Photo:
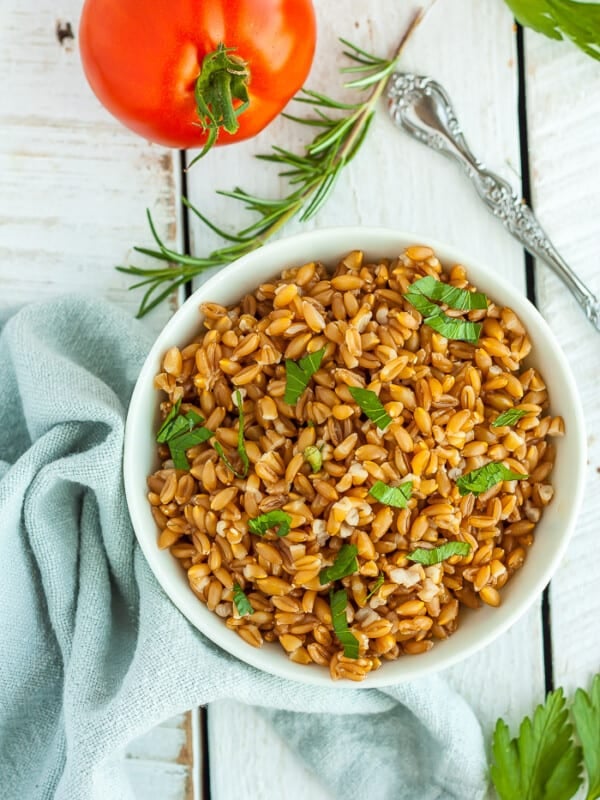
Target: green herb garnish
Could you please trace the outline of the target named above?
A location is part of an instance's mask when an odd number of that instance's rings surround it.
[[[236,390],[235,394],[238,408],[238,432],[237,449],[242,465],[242,470],[241,475],[234,471],[235,475],[240,478],[244,478],[247,476],[249,469],[249,459],[245,448],[244,431],[245,419],[243,409],[243,399],[240,391]]]
[[[168,443],[175,469],[190,470],[190,465],[186,455],[186,450],[207,441],[215,436],[214,432],[200,425],[205,419],[191,409],[185,416],[178,413],[182,401],[178,401],[172,408],[158,431],[156,439],[158,443]],[[246,452],[244,438],[244,419],[242,398],[240,391],[236,389],[236,395],[239,421],[237,450],[243,467],[242,472],[238,472],[228,459],[220,443],[215,441],[213,446],[220,458],[236,477],[243,478],[247,476],[249,468],[249,459]]]
[[[156,436],[157,443],[166,443],[183,433],[189,432],[196,426],[200,424],[205,420],[192,409],[185,415],[178,413],[181,405],[181,400],[178,400],[173,406],[161,426]]]
[[[569,800],[577,791],[581,784],[580,767],[581,753],[580,748],[575,746],[572,739],[573,727],[569,721],[562,688],[547,695],[545,704],[537,706],[532,719],[526,717],[521,724],[518,738],[511,739],[509,728],[502,719],[498,720],[494,733],[492,747],[494,761],[490,773],[500,800]],[[588,800],[598,795],[588,794]]]
[[[469,554],[472,545],[466,542],[450,541],[432,549],[418,548],[405,556],[410,560],[426,566],[430,566],[439,563],[452,556],[456,555],[465,556]]]
[[[225,453],[223,446],[217,441],[213,442],[213,447],[225,465],[232,473],[236,477],[242,479],[246,478],[249,468],[249,459],[245,448],[244,431],[244,422],[243,401],[240,390],[236,390],[235,394],[238,411],[238,425],[237,450],[242,466],[242,470],[238,472]]]
[[[431,276],[426,276],[411,284],[404,298],[422,314],[424,323],[444,336],[449,339],[464,341],[471,343],[477,343],[482,327],[480,323],[476,323],[460,318],[449,317],[434,301],[444,302],[449,308],[460,310],[486,309],[488,304],[487,297],[482,293],[469,291],[455,287],[437,280]]]
[[[370,390],[359,387],[347,386],[352,397],[369,419],[371,419],[380,430],[385,430],[392,420],[385,410],[376,393]]]
[[[287,536],[290,531],[292,518],[289,514],[279,509],[275,509],[248,520],[248,528],[254,534],[261,536],[265,535],[271,528],[275,528],[276,535],[280,537]]]
[[[485,294],[456,287],[436,279],[432,276],[426,276],[411,284],[407,293],[418,293],[431,300],[445,303],[450,308],[457,310],[465,310],[486,309],[488,305],[488,300]]]
[[[186,450],[197,445],[209,440],[214,434],[206,428],[200,427],[189,432],[181,434],[173,439],[169,440],[168,444],[175,469],[190,470],[190,465],[186,455]]]
[[[357,659],[359,656],[359,643],[355,636],[349,631],[346,613],[346,608],[348,600],[346,591],[342,589],[334,592],[332,589],[330,595],[330,603],[333,627],[339,642],[343,645],[344,651],[344,655],[349,658]]]
[[[318,473],[321,469],[323,460],[321,450],[312,444],[304,449],[303,454],[304,459],[310,466],[313,473]]]
[[[594,3],[575,2],[571,0],[505,0],[518,22],[550,38],[558,40],[568,38],[588,55],[600,61],[600,4]]]
[[[353,574],[358,571],[358,564],[357,557],[358,551],[355,545],[344,544],[340,549],[332,565],[321,570],[319,577],[321,585],[337,580],[349,575]]]
[[[383,504],[394,507],[403,509],[407,507],[407,503],[411,496],[412,492],[412,481],[407,481],[396,487],[389,486],[381,481],[377,481],[369,490],[369,494]]]
[[[513,480],[524,480],[530,477],[526,474],[518,473],[513,471],[508,468],[501,462],[491,462],[462,476],[456,480],[456,484],[459,490],[461,496],[471,493],[477,496],[491,488],[498,483],[502,481]]]
[[[371,591],[366,595],[365,602],[369,600],[379,589],[383,585],[384,581],[384,574],[379,574]]]
[[[597,800],[600,796],[600,674],[597,674],[593,680],[589,695],[582,689],[576,690],[572,708],[577,734],[583,748],[583,758],[588,778],[589,785],[586,800]]]
[[[315,113],[308,117],[290,117],[295,121],[315,131],[315,136],[302,153],[297,154],[275,146],[270,154],[258,156],[281,167],[281,173],[289,182],[289,191],[280,199],[256,197],[239,188],[223,193],[258,214],[258,220],[236,233],[223,230],[208,219],[184,197],[183,203],[204,224],[228,242],[202,258],[171,250],[159,236],[149,211],[147,212],[151,233],[157,248],[134,247],[136,251],[166,263],[154,268],[146,269],[133,266],[116,268],[136,279],[130,288],[144,287],[146,291],[141,301],[137,316],[141,317],[167,298],[180,286],[207,269],[221,267],[259,247],[288,221],[299,214],[302,222],[314,216],[331,194],[343,169],[355,156],[365,139],[381,97],[402,50],[423,15],[419,10],[411,19],[396,51],[390,59],[376,57],[343,39],[344,54],[352,63],[340,70],[350,78],[344,87],[360,92],[371,90],[367,98],[359,97],[354,103],[342,102],[318,92],[303,90],[295,100],[311,105]]]
[[[178,400],[173,406],[164,420],[156,435],[156,441],[159,443],[164,443],[169,439],[172,434],[173,427],[175,420],[179,418],[179,409],[181,404],[181,400]],[[184,425],[185,425],[185,420],[181,418]]]
[[[187,432],[182,433],[167,441],[172,453],[174,450],[184,452],[190,448],[207,441],[214,436],[214,433],[205,427],[199,427]]]
[[[250,615],[254,613],[254,610],[248,598],[238,583],[235,583],[233,589],[233,601],[240,616]]]
[[[185,416],[179,413],[181,403],[180,399],[172,408],[158,431],[156,438],[157,442],[168,444],[175,469],[189,470],[190,466],[186,456],[186,450],[210,439],[214,434],[205,427],[198,427],[205,419],[191,409]]]
[[[295,362],[289,359],[285,360],[286,380],[286,385],[284,398],[284,402],[291,405],[296,403],[306,388],[310,380],[320,366],[325,353],[326,347],[324,347],[319,350]]]
[[[530,412],[516,408],[511,408],[499,415],[492,424],[492,427],[500,427],[514,424],[517,421],[528,414]]]
[[[175,450],[171,449],[171,459],[172,459],[174,468],[178,470],[190,470],[190,465],[184,450]]]

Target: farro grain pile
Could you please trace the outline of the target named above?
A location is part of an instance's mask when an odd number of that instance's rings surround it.
[[[459,288],[472,289],[461,265],[445,273],[431,249],[415,245],[398,258],[366,264],[360,251],[349,253],[330,274],[323,265],[312,263],[284,271],[281,277],[263,285],[229,309],[209,302],[202,306],[203,330],[184,349],[170,348],[154,385],[169,397],[160,407],[165,418],[179,400],[178,413],[196,412],[214,437],[186,450],[189,469],[174,469],[168,445],[158,446],[162,468],[148,478],[149,501],[160,532],[157,543],[178,558],[197,597],[253,647],[277,641],[294,662],[327,666],[333,678],[360,680],[387,660],[422,653],[457,630],[461,606],[500,605],[502,588],[523,563],[537,524],[554,491],[548,480],[556,451],[547,438],[563,434],[562,418],[548,416],[548,397],[543,379],[535,369],[521,367],[532,346],[525,330],[513,311],[490,302],[487,309],[466,312],[446,309],[448,316],[483,322],[478,343],[450,340],[433,330],[403,296],[414,281],[428,274]],[[346,655],[332,624],[330,583],[321,583],[321,570],[334,564],[343,544],[356,546],[356,571],[335,581],[335,590],[346,590],[348,627],[358,646],[357,658]],[[285,403],[286,359],[297,360],[324,348],[323,361],[294,405]],[[480,494],[461,494],[456,479],[494,461],[527,478],[500,481]],[[377,395],[392,422],[381,431],[354,400],[348,387],[366,387]],[[470,544],[468,555],[454,555],[430,566],[409,559],[417,548],[432,549],[448,541]],[[278,537],[275,525],[262,536],[249,532],[249,521],[277,508],[289,516],[290,533]],[[393,488],[411,481],[412,493],[405,509],[385,504],[368,492],[378,480]],[[239,415],[235,397],[242,398],[244,447],[250,463],[245,477],[237,450]],[[525,414],[512,424],[493,427],[497,415],[515,407]],[[306,449],[313,446],[318,462],[307,460]],[[251,603],[243,607],[234,601],[234,592]]]

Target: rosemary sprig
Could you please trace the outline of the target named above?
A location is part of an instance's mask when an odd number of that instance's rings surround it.
[[[135,247],[135,251],[165,262],[164,268],[116,267],[119,271],[140,279],[128,288],[147,287],[136,316],[142,317],[165,299],[176,289],[206,269],[223,266],[259,247],[291,219],[299,214],[302,222],[315,215],[330,195],[342,170],[354,157],[365,139],[374,116],[376,105],[406,43],[423,16],[419,10],[411,20],[392,59],[385,59],[374,56],[345,40],[340,40],[346,49],[342,52],[352,63],[339,71],[350,78],[344,87],[360,91],[371,90],[367,98],[355,103],[343,103],[316,91],[302,90],[296,101],[311,105],[316,116],[307,118],[285,115],[298,123],[319,129],[312,141],[300,155],[274,145],[270,154],[256,156],[282,168],[279,174],[287,178],[291,191],[282,199],[266,199],[252,195],[240,188],[218,193],[244,204],[246,208],[258,214],[257,221],[235,234],[225,231],[208,219],[187,199],[183,197],[183,204],[209,228],[230,244],[215,250],[205,257],[196,257],[169,249],[158,235],[149,210],[147,214],[152,235],[158,249]]]

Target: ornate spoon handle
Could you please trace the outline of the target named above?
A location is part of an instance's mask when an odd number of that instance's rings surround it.
[[[525,200],[516,195],[507,181],[487,169],[473,154],[466,141],[448,96],[442,86],[430,78],[407,73],[393,73],[388,84],[389,111],[394,122],[421,142],[459,162],[473,183],[478,193],[492,213],[502,221],[507,229],[533,254],[545,261],[567,286],[593,325],[600,331],[600,303],[596,297],[569,266],[556,249]]]

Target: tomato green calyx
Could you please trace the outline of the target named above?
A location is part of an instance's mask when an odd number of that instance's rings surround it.
[[[233,48],[228,48],[221,42],[215,51],[205,56],[195,86],[195,95],[198,116],[203,129],[208,132],[208,137],[203,149],[197,158],[204,156],[215,143],[222,128],[232,135],[238,130],[239,124],[237,118],[249,106],[248,87],[250,72],[247,62],[232,53]],[[234,108],[234,100],[240,101]]]

